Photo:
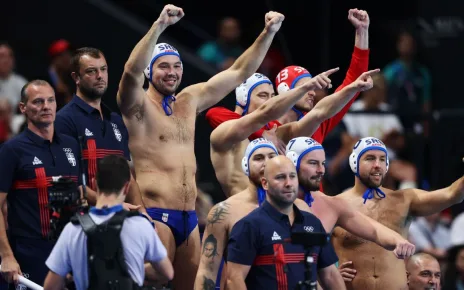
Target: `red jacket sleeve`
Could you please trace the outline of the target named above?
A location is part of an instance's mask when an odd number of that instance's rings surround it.
[[[336,89],[336,92],[341,90],[346,86],[355,81],[360,75],[368,70],[369,58],[369,49],[365,50],[354,47],[351,61],[350,66],[344,79],[342,84]],[[342,109],[341,111],[331,118],[328,119],[323,122],[318,129],[322,140],[323,140],[330,131],[337,126],[344,116],[348,111],[353,103],[359,95],[358,92]]]
[[[206,114],[206,119],[212,128],[214,129],[224,122],[228,121],[229,120],[238,119],[242,116],[224,107],[215,107],[210,109],[209,109],[207,113]]]

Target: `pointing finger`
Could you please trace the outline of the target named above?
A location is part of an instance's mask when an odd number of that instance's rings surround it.
[[[328,76],[338,71],[339,70],[338,66],[337,68],[334,68],[329,70],[322,73],[323,75]]]

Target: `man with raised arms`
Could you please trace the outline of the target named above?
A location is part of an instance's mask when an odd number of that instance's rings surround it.
[[[342,83],[335,91],[339,91],[356,80],[360,75],[368,70],[369,54],[369,35],[368,30],[370,22],[367,12],[363,10],[353,9],[348,10],[348,19],[356,29],[355,36],[355,44],[349,68]],[[280,116],[278,120],[272,120],[265,126],[254,132],[250,133],[249,140],[253,140],[260,137],[266,138],[274,143],[278,148],[280,153],[284,154],[286,145],[275,137],[271,129],[277,126],[302,119],[314,106],[315,90],[309,90],[307,94],[302,98],[285,114]],[[213,128],[217,128],[222,123],[229,120],[238,119],[243,116],[259,107],[260,103],[253,100],[253,95],[250,99],[237,97],[237,104],[234,112],[222,107],[211,108],[206,115],[206,119]],[[279,94],[304,84],[312,77],[310,73],[305,68],[293,65],[285,68],[277,75],[275,84]],[[325,137],[339,123],[359,94],[358,93],[340,110],[332,117],[322,122],[315,132],[312,134],[312,138],[322,143]],[[262,102],[267,98],[263,94],[259,99],[255,99]],[[241,190],[235,190],[229,194],[235,194]],[[225,195],[229,196],[227,190]]]
[[[353,234],[375,243],[387,250],[392,250],[396,257],[402,259],[410,256],[414,253],[415,247],[399,234],[356,210],[347,202],[338,196],[328,196],[319,191],[321,181],[325,172],[325,154],[324,149],[320,143],[313,139],[308,137],[299,137],[293,139],[288,143],[286,153],[287,157],[292,160],[297,170],[299,182],[299,198],[304,200],[311,208],[311,212],[320,219],[327,233],[331,233],[336,225]],[[340,265],[340,270],[345,280],[350,281],[354,276],[355,270],[350,267],[350,261]]]
[[[448,187],[429,192],[413,188],[394,191],[381,186],[389,165],[387,150],[382,141],[372,137],[367,137],[359,140],[355,145],[349,159],[350,166],[355,175],[355,183],[354,187],[342,193],[336,197],[343,199],[358,211],[390,228],[403,236],[407,237],[409,226],[413,216],[427,216],[445,209],[464,200],[464,177],[460,178]],[[356,271],[356,275],[352,281],[346,282],[347,289],[408,289],[405,265],[404,261],[399,260],[391,253],[375,244],[349,233],[345,230],[338,227],[333,231],[332,240],[341,264],[349,262]]]
[[[129,146],[133,158],[137,181],[143,196],[147,212],[153,219],[167,224],[170,228],[169,239],[162,239],[175,268],[174,289],[192,289],[200,257],[200,242],[197,217],[195,211],[196,189],[195,181],[196,163],[194,152],[194,132],[196,115],[204,110],[217,103],[258,69],[275,35],[281,26],[284,16],[276,12],[270,12],[265,15],[265,28],[251,47],[242,54],[230,68],[216,75],[206,82],[189,86],[176,95],[183,71],[179,52],[169,44],[156,44],[159,35],[169,26],[180,20],[185,15],[182,9],[172,5],[166,5],[158,18],[148,32],[135,47],[126,63],[120,83],[117,100],[129,133]],[[147,91],[143,91],[144,75],[149,79],[149,87]],[[165,229],[160,227],[160,237]]]

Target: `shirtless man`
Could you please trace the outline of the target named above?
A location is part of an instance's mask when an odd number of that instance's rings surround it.
[[[266,77],[257,78],[253,76],[235,90],[238,101],[248,96],[250,105],[248,109],[249,113],[242,118],[228,121],[222,124],[211,133],[211,159],[218,180],[227,197],[242,191],[246,188],[247,180],[241,169],[241,161],[245,147],[249,144],[248,136],[265,125],[274,126],[272,120],[284,114],[288,108],[309,91],[319,88],[324,88],[330,85],[329,75],[337,69],[332,69],[311,79],[307,79],[305,84],[298,87],[294,90],[292,102],[288,101],[282,106],[275,109],[273,105],[266,103],[274,100],[261,100],[272,95],[273,91],[270,82],[262,83],[261,79]],[[323,99],[307,114],[300,120],[277,127],[275,136],[287,143],[291,138],[299,136],[311,136],[318,128],[321,123],[335,115],[356,95],[361,91],[372,88],[371,74],[378,72],[378,69],[364,73],[354,82],[337,92]],[[264,104],[258,109],[257,104]],[[285,91],[284,94],[293,91]]]
[[[174,97],[182,76],[182,64],[178,50],[167,44],[156,44],[159,35],[169,26],[180,20],[184,15],[183,9],[167,4],[149,31],[135,47],[126,63],[117,98],[122,115],[129,132],[129,145],[132,155],[138,184],[143,195],[148,214],[155,220],[163,222],[170,227],[169,240],[162,239],[174,266],[175,274],[173,285],[175,289],[192,289],[200,257],[200,241],[195,210],[196,192],[195,178],[196,166],[194,151],[194,138],[195,118],[199,113],[218,102],[257,70],[284,18],[280,13],[268,12],[265,17],[265,28],[252,46],[228,69],[218,74],[206,82],[187,87]],[[149,79],[149,87],[147,92],[143,91],[144,75]],[[160,233],[166,229],[159,228]]]
[[[464,200],[464,177],[460,178],[448,187],[430,192],[417,189],[407,189],[394,191],[381,186],[389,164],[388,157],[385,145],[379,139],[369,137],[358,140],[349,159],[350,166],[355,175],[355,184],[353,188],[337,196],[343,199],[358,211],[381,223],[407,238],[410,223],[413,216],[427,216],[445,209]],[[348,289],[408,289],[405,265],[404,261],[399,260],[391,253],[374,244],[349,233],[345,230],[338,227],[334,230],[332,240],[341,263],[350,262],[356,270],[356,275],[352,281],[346,283]]]
[[[215,256],[210,255],[205,243],[202,250],[201,260],[195,283],[195,289],[214,289],[205,287],[208,285],[215,285],[217,276],[231,230],[235,223],[255,209],[265,200],[265,192],[261,185],[261,178],[264,172],[264,165],[266,161],[279,155],[277,149],[273,143],[263,138],[258,138],[249,143],[243,157],[243,170],[248,177],[247,188],[243,191],[214,206],[209,212],[207,225],[205,229],[204,238],[204,242],[210,240],[214,240],[216,245]],[[309,211],[309,207],[301,200],[297,199],[295,203],[300,210]],[[221,279],[221,286],[225,284],[225,279]],[[225,274],[225,264],[222,273]]]
[[[327,233],[331,233],[335,226],[339,226],[351,233],[370,241],[374,242],[387,250],[392,250],[396,257],[401,259],[410,256],[414,253],[415,247],[399,234],[357,211],[348,203],[343,199],[338,196],[328,196],[319,191],[321,181],[325,172],[325,154],[324,149],[320,143],[309,137],[300,137],[290,140],[287,146],[286,155],[294,164],[297,171],[300,188],[298,197],[306,202],[310,207],[312,213],[320,219]],[[354,269],[346,268],[349,264],[340,266],[340,270],[344,278],[350,280],[355,272],[351,273]]]
[[[369,53],[369,34],[368,30],[370,22],[367,12],[363,10],[353,9],[348,10],[348,19],[356,30],[355,35],[355,44],[349,68],[342,83],[335,91],[339,91],[356,80],[362,73],[368,71]],[[315,94],[315,90],[310,90],[305,97],[301,98],[286,114],[280,116],[278,121],[272,121],[266,126],[249,135],[249,140],[253,140],[260,137],[266,138],[274,143],[281,154],[285,154],[285,148],[286,144],[276,138],[272,128],[280,125],[299,120],[313,108]],[[262,95],[259,99],[252,97],[251,99],[243,98],[238,98],[236,107],[234,112],[222,107],[211,108],[206,114],[206,118],[210,125],[214,128],[218,127],[223,122],[234,119],[238,119],[257,108],[264,100]],[[275,84],[279,94],[304,84],[306,81],[312,77],[308,70],[299,66],[290,66],[283,69],[276,78]],[[332,117],[324,121],[313,134],[312,138],[321,143],[330,131],[335,128],[349,109],[352,103],[357,99],[358,93],[340,110]],[[241,188],[229,193],[226,189],[226,195],[228,196],[241,191]]]

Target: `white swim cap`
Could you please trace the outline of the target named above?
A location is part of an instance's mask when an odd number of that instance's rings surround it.
[[[262,84],[267,83],[273,85],[271,81],[267,77],[259,73],[255,73],[250,77],[235,90],[236,96],[236,104],[244,109],[242,115],[246,115],[250,101],[251,94],[254,89],[258,86]]]
[[[308,153],[314,150],[324,150],[321,144],[313,139],[308,137],[298,137],[290,140],[286,147],[286,155],[294,164],[296,168],[297,172],[298,172],[300,165],[301,159]]]
[[[174,55],[179,57],[180,59],[180,55],[177,50],[177,49],[170,45],[166,43],[158,43],[156,45],[152,55],[152,60],[144,71],[145,76],[150,80],[151,83],[152,79],[152,67],[154,62],[160,57],[166,55]]]
[[[377,138],[371,137],[366,137],[361,139],[354,145],[353,150],[349,158],[349,163],[352,170],[355,175],[359,177],[359,169],[358,165],[361,157],[366,151],[373,150],[380,150],[386,153],[386,173],[389,167],[389,162],[387,149],[383,142]]]
[[[274,144],[270,141],[264,138],[258,138],[250,142],[246,149],[245,154],[242,160],[242,169],[247,176],[249,176],[249,168],[248,163],[249,165],[249,160],[252,155],[257,149],[265,147],[273,149],[278,156],[278,152],[277,149]]]

